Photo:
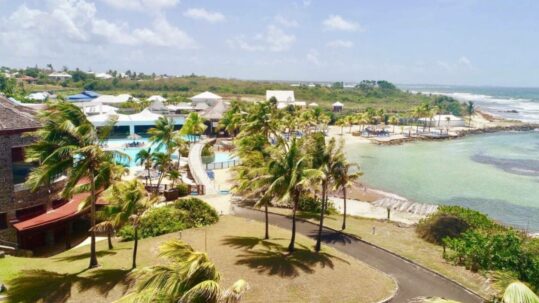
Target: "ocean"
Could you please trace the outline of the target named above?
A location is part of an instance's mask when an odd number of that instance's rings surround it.
[[[460,101],[473,101],[480,109],[500,117],[534,123],[539,123],[539,88],[492,87],[453,86],[433,85],[399,85],[399,88],[413,92],[420,92],[428,94],[441,94],[450,96]]]
[[[500,222],[533,232],[539,232],[539,130],[530,132],[506,132],[491,134],[472,135],[454,140],[434,142],[417,142],[394,146],[382,146],[358,143],[347,146],[346,152],[350,161],[358,163],[364,173],[362,180],[368,186],[397,194],[415,202],[464,206],[484,212]],[[446,94],[464,100],[474,101],[482,109],[504,117],[531,122],[539,122],[539,89],[482,88],[437,86],[408,86],[402,88],[417,91]],[[514,110],[518,113],[509,112]]]

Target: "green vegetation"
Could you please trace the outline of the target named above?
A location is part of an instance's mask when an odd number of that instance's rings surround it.
[[[210,206],[202,200],[195,198],[188,198],[178,200],[171,205],[152,208],[145,212],[141,217],[138,224],[138,232],[140,238],[144,238],[153,237],[194,227],[200,227],[216,223],[219,219],[217,212]],[[136,240],[136,232],[133,225],[124,225],[117,234],[125,241]]]
[[[521,232],[499,225],[486,216],[476,211],[456,206],[439,207],[439,211],[422,220],[417,228],[417,232],[425,239],[435,243],[442,244],[449,249],[444,253],[444,257],[458,265],[462,265],[473,271],[499,271],[510,272],[522,281],[529,283],[534,290],[539,290],[539,240],[530,238]]]

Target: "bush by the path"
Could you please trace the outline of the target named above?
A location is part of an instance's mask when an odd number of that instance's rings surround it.
[[[139,232],[139,238],[143,238],[152,237],[194,227],[198,227],[216,223],[219,219],[218,215],[215,209],[200,199],[195,198],[179,199],[171,205],[160,207],[156,207],[149,210],[143,215],[140,221]],[[130,241],[134,239],[134,230],[132,225],[126,225],[119,230],[118,234],[124,241]]]

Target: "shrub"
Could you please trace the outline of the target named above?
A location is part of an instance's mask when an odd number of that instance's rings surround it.
[[[182,183],[178,184],[176,187],[177,191],[178,190],[180,198],[186,196],[190,194],[189,189],[189,185]]]
[[[321,202],[320,200],[310,196],[303,196],[300,200],[298,206],[299,210],[301,211],[313,213],[320,213],[321,209]],[[334,205],[331,201],[328,201],[327,205],[326,214],[334,214],[338,213]]]
[[[141,218],[138,232],[139,234],[139,238],[143,238],[152,237],[181,230],[187,228],[186,220],[186,216],[185,212],[170,206],[166,206],[164,207],[158,207],[148,210]],[[129,241],[134,239],[134,230],[133,225],[129,224],[124,226],[119,230],[118,234],[124,241]]]
[[[452,215],[442,214],[436,214],[425,219],[420,222],[417,227],[416,231],[420,237],[429,242],[438,244],[442,244],[445,237],[453,238],[457,237],[467,230],[468,230],[469,226],[467,222],[461,218]]]
[[[198,227],[202,226],[216,223],[219,219],[217,211],[212,207],[205,202],[197,198],[191,197],[192,198],[179,199],[174,203],[174,207],[180,210],[185,211],[186,216],[184,219],[187,226],[192,227]]]

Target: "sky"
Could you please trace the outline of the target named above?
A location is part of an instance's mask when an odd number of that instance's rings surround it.
[[[387,80],[395,83],[524,86],[539,86],[539,1],[533,0],[381,0],[377,1],[347,0],[326,1],[320,0],[271,1],[235,0],[208,1],[201,0],[0,0],[0,65],[18,67],[52,64],[58,70],[64,66],[102,73],[108,69],[175,75],[192,74],[245,79],[307,81],[346,81],[355,82],[365,79]]]

